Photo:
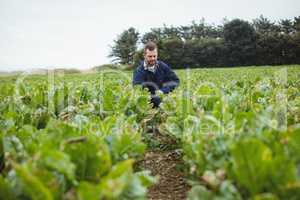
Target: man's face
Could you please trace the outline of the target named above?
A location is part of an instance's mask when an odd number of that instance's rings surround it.
[[[154,65],[156,63],[157,59],[157,54],[158,56],[157,49],[155,49],[152,51],[151,51],[148,49],[147,48],[144,54],[144,58],[147,64],[150,65]]]

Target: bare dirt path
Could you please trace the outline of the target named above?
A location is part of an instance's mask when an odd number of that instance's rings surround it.
[[[167,136],[162,135],[158,132],[154,132],[152,136],[158,142],[160,147],[158,148],[149,149],[146,153],[143,160],[140,161],[139,166],[140,167],[147,170],[150,170],[152,175],[159,177],[159,182],[151,187],[150,188],[147,197],[151,200],[173,200],[186,199],[187,193],[190,188],[185,179],[183,172],[181,172],[179,168],[182,163],[182,158],[181,153],[176,150],[172,150],[164,148],[165,147],[172,146],[174,141]]]

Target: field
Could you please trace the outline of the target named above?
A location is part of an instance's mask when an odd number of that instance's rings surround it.
[[[253,199],[257,200],[300,199],[300,65],[292,66],[227,68],[176,70],[181,81],[180,86],[170,94],[161,96],[162,103],[159,109],[153,109],[149,102],[150,98],[148,92],[138,87],[133,88],[131,84],[132,72],[124,71],[104,70],[98,73],[84,74],[65,74],[61,72],[50,72],[46,75],[29,75],[25,74],[0,78],[0,199],[34,199],[38,200],[65,199],[158,199],[225,200]]]

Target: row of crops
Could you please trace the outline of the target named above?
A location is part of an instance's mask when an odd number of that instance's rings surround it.
[[[131,73],[116,71],[103,71],[97,74],[83,74],[66,75],[62,73],[54,74],[49,72],[47,76],[35,76],[23,74],[17,77],[1,78],[0,92],[0,199],[145,199],[149,187],[157,181],[157,177],[152,177],[149,171],[143,171],[135,167],[136,161],[142,158],[147,148],[147,144],[144,139],[148,128],[155,126],[162,133],[176,140],[177,147],[183,155],[185,175],[192,187],[188,195],[188,199],[222,199],[226,200],[247,199],[300,199],[300,71],[299,66],[286,67],[184,70],[177,72],[181,80],[181,85],[172,94],[161,96],[162,102],[160,109],[153,109],[149,103],[149,93],[139,88],[133,88],[131,84]]]

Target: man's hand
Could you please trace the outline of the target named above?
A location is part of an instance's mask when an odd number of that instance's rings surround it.
[[[159,107],[160,102],[161,104],[161,100],[160,96],[156,95],[151,95],[151,103],[153,103],[153,106],[154,108]]]
[[[161,98],[163,97],[164,93],[164,92],[160,90],[156,90],[156,95]]]
[[[165,94],[164,93],[164,92],[160,90],[156,90],[156,94],[159,95]]]

